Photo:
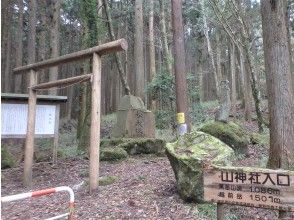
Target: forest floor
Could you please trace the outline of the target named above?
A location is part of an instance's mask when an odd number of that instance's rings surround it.
[[[15,168],[2,170],[1,177],[2,182],[1,187],[1,194],[3,196],[58,186],[68,186],[74,189],[75,197],[75,211],[76,219],[172,219],[176,220],[189,219],[216,219],[216,204],[193,204],[185,203],[178,197],[174,174],[167,158],[153,155],[141,155],[130,157],[126,160],[118,162],[100,162],[100,176],[115,176],[115,182],[109,185],[99,186],[97,190],[90,195],[88,191],[88,184],[85,180],[88,175],[88,160],[78,157],[72,157],[59,159],[58,163],[54,164],[47,162],[35,163],[33,167],[33,188],[26,188],[22,186],[22,180],[23,164]],[[1,219],[5,220],[22,219],[44,219],[67,212],[68,196],[66,193],[57,193],[49,196],[6,203],[2,203],[1,212]],[[232,220],[238,219],[245,220],[249,219],[270,220],[277,219],[277,212],[269,210],[236,206],[229,206],[225,205],[226,215],[225,219]],[[236,159],[235,165],[244,166],[265,166],[267,158],[267,146],[250,145],[247,155],[239,155]],[[244,122],[244,127],[250,130],[256,130],[256,124],[253,122],[249,124]]]

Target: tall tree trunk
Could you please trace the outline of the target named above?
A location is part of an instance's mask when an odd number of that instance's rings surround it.
[[[51,17],[50,24],[50,54],[51,58],[54,58],[59,56],[59,34],[60,14],[60,7],[61,1],[59,0],[52,0],[50,10],[51,8],[51,12],[50,19]],[[58,68],[56,65],[55,67],[51,67],[49,70],[49,81],[57,80],[58,78]],[[55,89],[51,89],[50,91],[49,89],[49,94],[53,95],[57,95],[57,90]]]
[[[160,0],[162,1],[159,1],[160,7],[160,26],[162,43],[163,49],[163,53],[165,64],[166,71],[170,74],[172,74],[172,57],[169,50],[168,43],[167,31],[166,26],[165,9],[164,0]]]
[[[7,31],[8,31],[7,36],[6,53],[5,57],[6,57],[5,65],[4,80],[4,92],[11,92],[11,54],[12,40],[11,31],[12,33],[11,26],[9,25],[10,26]],[[10,18],[9,16],[8,21],[11,22],[11,17]],[[11,8],[8,13],[11,14]]]
[[[222,67],[221,63],[222,59],[221,58],[222,56],[221,45],[222,47],[220,39],[221,32],[219,29],[216,33],[216,66],[217,74],[217,78],[220,82],[223,78],[225,73],[223,72],[222,74]]]
[[[41,26],[39,36],[39,40],[38,57],[38,61],[42,61],[46,59],[46,45],[47,27],[47,15],[46,11],[47,5],[46,0],[39,1],[40,5],[39,6],[40,20]],[[40,70],[39,76],[40,74],[39,81],[40,82],[44,82],[48,81],[48,79],[45,73],[48,70],[42,69],[44,70]],[[49,92],[47,91],[41,91],[42,94],[46,94]]]
[[[293,124],[294,118],[294,105],[293,88],[291,82],[291,63],[290,59],[289,40],[287,21],[287,1],[269,1],[261,0],[261,6],[263,37],[265,61],[265,67],[268,95],[270,118],[270,151],[268,165],[271,168],[280,168],[294,170],[294,128]]]
[[[235,59],[235,45],[232,41],[231,46],[230,54],[231,76],[231,82],[232,90],[231,88],[232,105],[232,113],[235,120],[236,118],[236,106],[237,102],[236,93],[236,76]]]
[[[211,62],[212,72],[213,70],[215,84],[216,92],[217,96],[219,96],[219,83],[221,79],[219,78],[218,77],[218,73],[215,64],[214,57],[211,45],[208,29],[207,20],[204,10],[204,2],[205,1],[201,0],[201,2],[203,14],[202,13],[203,19],[203,24],[204,34],[206,38],[207,44],[208,54],[210,58]],[[221,68],[220,69],[221,71]]]
[[[176,82],[176,101],[177,113],[179,128],[179,134],[183,134],[190,130],[189,125],[188,113],[187,94],[187,87],[185,67],[185,58],[184,37],[184,33],[182,17],[182,1],[172,0],[172,23],[173,27],[174,59],[175,80]]]
[[[23,0],[18,0],[18,6],[19,10],[18,15],[18,22],[16,40],[17,44],[16,51],[16,67],[18,67],[22,66],[23,54],[23,15],[24,11]],[[19,74],[15,75],[15,82],[14,89],[15,93],[21,93],[22,91],[22,74]]]
[[[244,83],[243,88],[244,99],[245,111],[245,120],[250,122],[251,120],[251,108],[250,91],[250,87],[248,73],[246,72],[245,65],[245,60],[244,55],[243,48],[239,48],[240,58],[240,71],[243,83]]]
[[[121,59],[117,53],[115,53],[115,59],[119,75],[124,91],[126,95],[129,95],[130,93],[130,89],[126,79],[124,69],[122,64]],[[105,10],[106,18],[107,16],[108,26],[108,32],[111,40],[114,41],[115,39],[114,31],[113,26],[112,20],[107,0],[103,0]]]
[[[135,58],[134,62],[135,66],[136,86],[136,96],[139,96],[143,101],[145,97],[144,91],[145,87],[144,70],[144,65],[143,40],[143,0],[135,0],[135,29],[134,50],[134,58]]]
[[[149,59],[150,59],[149,63],[150,67],[149,66],[150,76],[150,83],[155,76],[156,72],[155,55],[154,36],[154,0],[150,0],[150,6],[149,4],[150,9],[149,16]],[[156,106],[156,101],[151,99],[153,98],[150,96],[149,102],[151,105],[151,109],[154,110],[155,110]]]
[[[36,60],[36,20],[36,12],[37,4],[36,0],[29,0],[28,6],[29,10],[29,15],[28,34],[28,49],[27,47],[28,53],[28,64],[34,63]]]

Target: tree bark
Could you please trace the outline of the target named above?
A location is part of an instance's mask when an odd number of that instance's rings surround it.
[[[11,92],[11,54],[12,40],[11,27],[9,27],[7,31],[8,31],[7,36],[6,52],[5,56],[6,56],[5,66],[4,79],[4,92]],[[10,8],[8,13],[11,14],[11,10]],[[8,18],[8,21],[11,22],[11,18]]]
[[[50,24],[50,54],[51,58],[55,58],[59,56],[59,34],[60,14],[60,5],[61,1],[59,0],[52,0],[50,10],[51,8],[51,12],[50,19],[51,17]],[[49,81],[53,81],[58,79],[58,68],[59,67],[55,66],[49,69]],[[51,89],[53,90],[49,90],[49,94],[52,95],[57,95],[57,90],[55,89]]]
[[[150,0],[149,7],[150,7],[149,18],[149,56],[150,62],[149,60],[150,81],[150,83],[155,76],[156,72],[155,55],[154,36],[154,0]],[[153,101],[150,95],[149,103],[151,104],[151,110],[155,110],[156,106],[156,102],[154,99]]]
[[[189,125],[188,115],[187,94],[187,88],[185,64],[185,57],[184,38],[184,34],[182,16],[182,1],[172,0],[172,23],[173,27],[174,59],[175,80],[176,82],[176,101],[177,113],[178,113],[177,117],[179,117],[179,113],[184,114],[182,119],[178,119],[179,128],[179,134],[183,134],[190,130]],[[183,124],[183,130],[180,130],[182,126]],[[186,129],[184,128],[186,123]]]
[[[18,0],[18,6],[19,10],[18,15],[18,22],[16,40],[17,44],[16,51],[16,65],[17,67],[22,66],[23,62],[22,59],[23,61],[23,15],[24,11],[23,0]],[[15,75],[15,81],[14,92],[17,93],[21,93],[22,91],[22,75],[18,74],[20,75]]]
[[[236,76],[235,59],[235,45],[232,41],[231,45],[230,56],[231,74],[231,84],[232,88],[231,92],[232,102],[232,113],[235,120],[236,118],[236,104],[237,100],[236,91]]]
[[[135,0],[135,27],[134,52],[134,56],[135,60],[134,61],[135,66],[136,86],[136,96],[140,97],[143,100],[145,100],[145,96],[144,91],[145,87],[144,70],[144,61],[143,44],[144,46],[143,39],[143,0]]]
[[[244,55],[243,48],[239,48],[240,58],[240,71],[243,83],[244,83],[243,88],[244,99],[245,111],[245,120],[250,122],[251,120],[251,106],[250,93],[250,89],[249,78],[245,68],[245,60]]]
[[[294,170],[294,127],[293,123],[294,119],[294,104],[293,89],[291,81],[291,63],[290,59],[289,40],[287,21],[287,1],[269,1],[261,0],[261,6],[263,37],[265,61],[265,67],[268,95],[270,118],[270,152],[269,156],[268,167],[273,168],[278,168]]]
[[[114,54],[117,67],[120,79],[126,95],[130,95],[130,89],[126,79],[124,69],[120,58],[118,54],[116,53]],[[111,15],[109,9],[108,2],[107,0],[103,0],[103,2],[108,23],[108,32],[111,40],[114,41],[115,39],[114,33],[112,20]]]
[[[166,71],[170,74],[172,74],[172,57],[169,50],[168,44],[167,31],[166,26],[165,9],[164,0],[160,0],[162,1],[159,1],[160,7],[160,26],[162,43],[163,49],[163,53],[165,64]]]

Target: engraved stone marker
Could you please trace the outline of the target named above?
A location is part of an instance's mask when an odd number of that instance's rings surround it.
[[[121,100],[117,113],[117,124],[113,131],[112,136],[118,138],[116,137],[139,138],[139,137],[154,138],[155,136],[155,121],[153,113],[145,108],[143,101],[138,97],[130,95],[125,95]]]

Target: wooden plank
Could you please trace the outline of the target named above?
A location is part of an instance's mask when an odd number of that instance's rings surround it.
[[[37,90],[53,88],[61,86],[65,86],[70,85],[76,83],[83,82],[87,81],[91,79],[92,74],[86,74],[84,75],[62,79],[54,81],[43,83],[31,86],[31,87],[33,90]]]
[[[32,167],[33,163],[34,145],[34,139],[36,111],[36,105],[37,95],[35,91],[29,88],[28,114],[28,120],[26,138],[25,145],[24,166],[24,177],[23,181],[25,186],[31,186],[32,184]],[[36,83],[37,81],[37,76],[35,71],[34,70],[30,70],[30,78],[29,84],[32,85]]]
[[[55,127],[54,134],[53,151],[53,163],[54,165],[57,161],[57,150],[58,146],[59,130],[59,125],[60,109],[60,105],[56,105],[55,118]]]
[[[114,52],[123,51],[127,50],[128,46],[127,41],[124,39],[120,39],[115,41],[110,42],[94,47],[62,56],[59,57],[46,60],[37,63],[26,65],[27,66],[18,67],[13,70],[15,74],[18,74],[28,70],[33,69],[36,71],[45,68],[47,68],[79,60],[92,57],[93,53],[97,53],[101,56],[107,54],[113,53]]]
[[[245,206],[280,210],[287,211],[294,211],[294,171],[264,169],[258,168],[215,168],[204,171],[204,200],[211,202],[232,204]]]
[[[26,137],[26,135],[19,134],[21,135],[1,135],[1,139],[25,139]],[[54,138],[54,134],[35,134],[35,136],[33,137],[38,138]]]
[[[17,101],[23,101],[20,103],[27,103],[29,96],[28,94],[24,94],[6,93],[1,93],[1,100],[3,103],[8,102],[13,102],[17,103]],[[45,102],[50,104],[50,102],[66,102],[67,100],[67,96],[61,96],[43,95],[37,95],[37,102]]]
[[[89,168],[90,186],[90,193],[98,187],[99,171],[99,156],[100,134],[100,123],[101,105],[100,107],[101,101],[101,58],[96,52],[93,55],[93,71],[92,69],[93,74],[92,83],[91,112],[91,116],[90,139],[90,164]]]

